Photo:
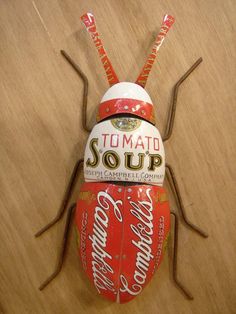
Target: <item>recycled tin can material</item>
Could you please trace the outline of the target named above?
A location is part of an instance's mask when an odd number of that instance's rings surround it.
[[[83,110],[83,117],[82,122],[84,130],[91,132],[87,142],[84,157],[78,160],[75,165],[60,209],[56,217],[38,232],[36,236],[40,235],[60,220],[66,210],[82,164],[84,164],[84,176],[85,182],[80,189],[78,204],[73,204],[68,210],[61,252],[57,268],[39,288],[43,289],[57,276],[61,269],[65,255],[71,223],[75,212],[79,241],[79,251],[83,267],[91,282],[102,296],[119,303],[124,303],[130,301],[141,292],[151,279],[161,262],[166,245],[170,226],[170,210],[165,191],[162,186],[167,168],[167,178],[175,194],[178,207],[186,224],[203,237],[208,237],[206,233],[187,219],[182,200],[172,167],[165,163],[165,155],[163,142],[170,138],[173,128],[179,86],[201,62],[202,58],[198,59],[193,65],[180,79],[174,87],[170,113],[165,133],[162,140],[159,130],[155,127],[153,104],[151,98],[144,89],[152,66],[167,33],[174,22],[174,18],[168,14],[164,16],[161,28],[151,51],[135,83],[127,82],[120,82],[107,55],[97,29],[94,16],[90,13],[86,13],[81,18],[92,39],[101,59],[110,87],[104,95],[98,109],[98,122],[91,131],[87,124],[87,111],[88,79],[80,68],[64,50],[62,54],[80,76],[84,83]],[[178,281],[177,272],[178,223],[177,215],[172,211],[175,221],[174,226],[173,279],[180,290],[185,294],[188,299],[193,299],[192,294]]]
[[[165,170],[165,155],[163,143],[160,133],[156,127],[146,121],[132,117],[121,117],[103,121],[95,125],[88,139],[85,151],[84,160],[84,176],[86,182],[119,181],[125,181],[137,183],[146,183],[152,185],[163,185]]]
[[[76,224],[78,229],[79,239],[79,252],[84,270],[92,283],[101,295],[113,301],[120,303],[128,302],[141,292],[148,283],[159,266],[163,256],[170,227],[170,211],[165,190],[161,187],[157,186],[141,185],[121,185],[113,184],[109,183],[84,183],[81,188],[77,204],[76,215]]]
[[[116,84],[109,88],[102,98],[100,103],[98,112],[97,121],[100,121],[109,117],[116,114],[125,114],[129,113],[151,122],[153,124],[155,124],[154,112],[153,103],[149,95],[146,90],[139,85],[129,82],[121,82]]]

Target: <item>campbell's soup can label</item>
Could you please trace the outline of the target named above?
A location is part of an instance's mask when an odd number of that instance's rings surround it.
[[[170,227],[170,213],[169,206],[165,190],[160,186],[139,185],[125,186],[113,184],[106,182],[104,183],[84,183],[80,191],[76,214],[76,221],[79,237],[79,252],[83,267],[91,282],[99,293],[113,301],[121,303],[128,302],[140,293],[151,279],[155,271],[159,266],[163,257],[164,252]]]
[[[84,162],[84,176],[86,182],[117,181],[125,181],[130,182],[145,183],[162,186],[165,173],[165,156],[163,143],[159,132],[157,128],[151,124],[143,120],[134,118],[114,118],[116,119],[107,120],[95,125],[90,135],[86,146]]]

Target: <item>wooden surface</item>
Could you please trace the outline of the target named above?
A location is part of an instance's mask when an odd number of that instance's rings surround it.
[[[0,70],[1,78],[0,91],[1,99],[0,134],[0,313],[7,313],[164,313],[189,314],[236,313],[236,282],[235,147],[235,81],[236,49],[235,32],[236,4],[234,0],[144,1],[113,0],[109,1],[10,0],[0,2]],[[83,155],[87,134],[82,130],[81,111],[82,82],[58,52],[63,48],[78,62],[88,77],[90,85],[89,104],[89,125],[94,125],[97,106],[102,96],[108,87],[100,61],[85,30],[81,25],[79,17],[88,10],[94,13],[107,50],[120,79],[131,81],[135,80],[150,49],[164,14],[171,13],[176,17],[176,22],[160,51],[159,58],[152,71],[146,88],[156,105],[156,113],[159,129],[163,132],[167,115],[172,87],[177,80],[200,55],[205,60],[181,88],[173,137],[166,145],[167,160],[174,167],[189,218],[208,232],[210,236],[206,241],[181,224],[179,239],[179,277],[195,297],[194,301],[187,301],[175,287],[170,277],[167,256],[151,283],[138,298],[126,305],[112,304],[100,298],[82,273],[76,250],[75,230],[71,235],[69,250],[62,273],[43,292],[39,292],[38,286],[53,270],[60,245],[64,222],[60,223],[39,239],[34,239],[34,233],[53,217],[58,208],[75,161]],[[78,192],[78,185],[74,197]]]

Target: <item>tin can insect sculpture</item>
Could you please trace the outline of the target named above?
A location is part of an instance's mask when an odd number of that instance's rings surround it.
[[[140,293],[151,279],[162,261],[170,230],[170,214],[173,214],[175,222],[174,250],[172,268],[174,281],[188,299],[194,298],[177,278],[178,216],[170,210],[166,192],[163,186],[165,172],[176,199],[177,205],[186,224],[203,237],[207,237],[206,233],[194,225],[187,219],[182,200],[172,167],[165,163],[165,156],[163,142],[169,139],[172,133],[174,121],[178,90],[179,86],[199,64],[202,60],[201,58],[193,65],[175,85],[166,131],[163,140],[155,124],[153,102],[144,88],[150,71],[160,48],[169,30],[174,22],[174,17],[165,14],[160,30],[150,54],[135,83],[125,82],[120,82],[107,55],[97,29],[94,17],[90,12],[80,17],[90,35],[97,49],[106,73],[110,87],[102,98],[98,112],[97,123],[92,130],[87,142],[84,158],[79,160],[76,164],[66,191],[62,205],[56,217],[35,235],[38,236],[55,224],[63,215],[69,203],[71,193],[82,164],[84,164],[84,173],[85,183],[81,186],[78,202],[69,208],[63,241],[62,249],[56,271],[41,285],[40,291],[60,272],[65,254],[69,230],[74,214],[79,237],[79,252],[83,268],[98,293],[114,302],[123,303],[130,301]],[[72,60],[66,52],[62,51],[62,55],[66,58],[82,79],[84,83],[83,110],[83,126],[86,131],[90,131],[86,122],[88,80],[77,64]]]

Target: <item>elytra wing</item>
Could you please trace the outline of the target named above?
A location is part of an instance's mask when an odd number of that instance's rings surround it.
[[[140,185],[125,186],[106,183],[84,183],[81,189],[77,206],[76,221],[80,236],[80,254],[83,267],[89,278],[96,288],[99,293],[109,299],[121,303],[128,302],[141,292],[150,280],[156,270],[159,266],[162,258],[166,241],[170,226],[170,218],[169,207],[164,189],[158,186]]]
[[[123,220],[122,221],[124,206],[123,208],[124,188],[117,185],[102,183],[84,183],[80,191],[76,214],[76,222],[80,236],[80,254],[84,270],[87,274],[90,280],[94,285],[98,292],[113,301],[116,301],[116,296],[119,289],[118,277],[120,266],[120,262],[119,257],[121,252]]]
[[[170,227],[170,212],[165,190],[159,186],[137,185],[128,187],[127,186],[124,201],[124,206],[125,210],[123,236],[124,240],[122,250],[123,259],[121,264],[120,283],[120,291],[119,295],[121,303],[129,301],[139,294],[148,283],[161,262],[165,248],[166,242]]]

